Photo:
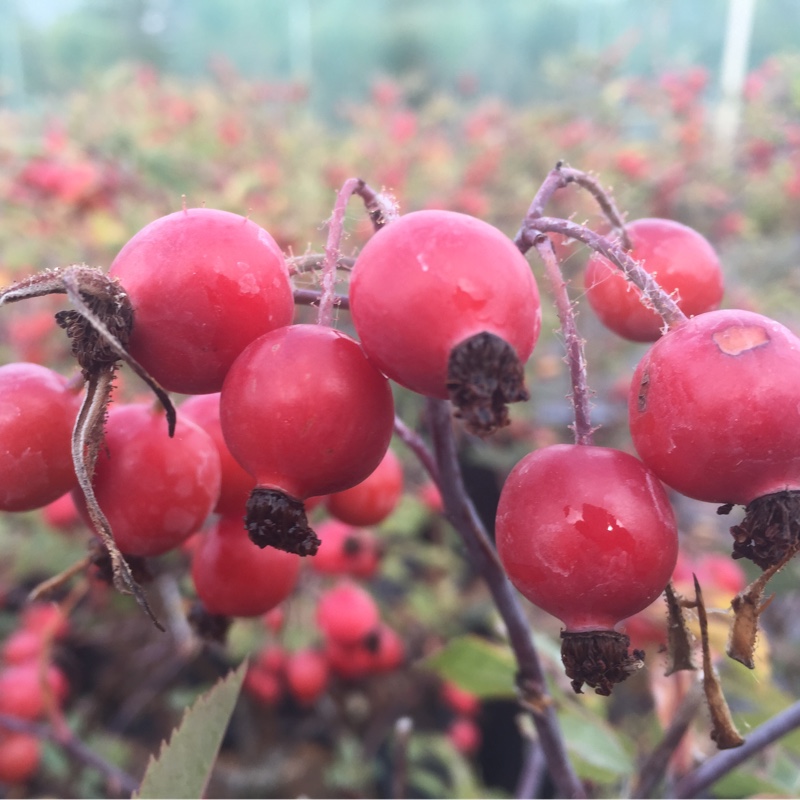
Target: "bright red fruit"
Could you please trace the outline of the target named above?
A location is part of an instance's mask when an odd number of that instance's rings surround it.
[[[797,389],[800,384],[800,339],[780,323],[751,311],[721,310],[691,319],[670,331],[647,352],[635,370],[629,397],[629,417],[633,441],[639,455],[666,484],[690,497],[708,502],[744,504],[769,493],[800,488],[800,412]]]
[[[683,312],[690,317],[718,308],[723,294],[722,268],[714,248],[702,235],[690,227],[668,219],[643,218],[625,226],[632,245],[629,255],[651,274],[665,291],[671,294]],[[595,252],[586,264],[585,283],[589,303],[604,325],[622,337],[637,342],[657,341],[664,326],[661,316],[641,302],[641,292],[625,278],[621,271],[601,254]]]
[[[365,479],[379,465],[389,445],[394,426],[394,406],[390,384],[367,359],[360,345],[347,335],[323,325],[292,325],[266,334],[250,344],[235,361],[226,378],[220,404],[222,430],[229,449],[242,466],[256,478],[257,486],[247,504],[247,525],[252,539],[260,546],[272,545],[305,555],[314,553],[319,542],[307,526],[302,500],[347,489]]]
[[[165,436],[163,412],[148,404],[128,404],[112,407],[109,411],[104,442],[98,458],[92,483],[97,501],[110,523],[116,543],[123,554],[135,556],[158,556],[178,546],[199,528],[216,504],[220,485],[220,465],[216,447],[208,434],[192,422],[179,416],[174,437]],[[75,489],[74,499],[85,519],[89,519],[82,493]]]
[[[220,391],[226,373],[236,356],[253,340],[267,331],[291,323],[294,311],[293,294],[283,254],[269,233],[246,217],[211,208],[191,208],[159,218],[138,232],[119,252],[108,271],[111,277],[118,279],[130,297],[136,315],[129,346],[130,352],[166,390],[188,394],[200,394]]]
[[[353,526],[334,519],[321,522],[315,530],[320,540],[320,546],[310,564],[315,571],[326,574],[337,575],[350,575],[354,577],[366,579],[372,577],[378,568],[381,556],[376,537],[369,529]]]
[[[447,736],[457,750],[466,756],[471,756],[475,754],[480,747],[482,740],[482,736],[480,728],[474,720],[468,716],[457,716],[450,724],[447,731]]]
[[[199,426],[210,436],[216,446],[220,457],[221,475],[220,495],[214,510],[220,514],[243,514],[248,497],[255,485],[255,480],[236,460],[230,452],[223,436],[220,419],[220,393],[190,396],[180,404],[179,413]]]
[[[328,684],[329,672],[327,660],[321,652],[313,649],[301,649],[288,654],[285,665],[285,678],[288,690],[301,705],[310,705],[324,692]]]
[[[77,484],[71,453],[71,437],[79,405],[77,393],[68,388],[66,378],[47,368],[34,364],[19,362],[0,367],[0,476],[0,511],[25,511],[42,507],[55,500]]]
[[[234,617],[254,617],[265,613],[288,597],[296,585],[300,567],[300,557],[272,548],[258,549],[251,543],[239,517],[222,517],[211,529],[203,533],[192,558],[191,573],[197,594],[207,612],[211,614]]]
[[[0,784],[14,784],[26,782],[33,777],[38,768],[41,756],[41,745],[37,737],[30,734],[0,730]]]
[[[42,672],[38,661],[30,661],[5,667],[0,672],[0,713],[29,720],[39,719],[45,714],[47,707],[47,692],[52,692],[54,701],[60,705],[68,695],[69,687],[65,676],[57,667],[50,665]]]
[[[343,645],[353,645],[363,641],[366,637],[377,630],[380,622],[380,612],[371,594],[359,585],[349,581],[343,581],[325,592],[318,601],[316,616],[318,626],[325,636]]]
[[[747,310],[721,310],[703,314],[679,325],[652,346],[635,370],[629,397],[629,416],[632,439],[639,455],[665,484],[690,497],[707,502],[748,506],[748,516],[735,534],[734,554],[751,559],[763,568],[780,560],[799,535],[795,525],[788,525],[780,536],[770,535],[762,541],[772,513],[796,504],[800,485],[800,414],[796,388],[800,383],[800,339],[778,322]],[[796,514],[788,513],[787,519],[796,519]]]
[[[343,522],[356,526],[377,525],[389,516],[398,503],[403,491],[403,470],[401,461],[390,447],[378,466],[367,478],[351,488],[343,491],[330,494],[326,501],[326,506],[330,514]]]
[[[357,259],[349,284],[352,320],[367,354],[390,379],[422,395],[453,399],[470,425],[487,433],[506,422],[505,403],[526,399],[521,366],[530,356],[542,325],[538,289],[527,261],[507,236],[487,223],[462,213],[440,210],[424,210],[406,214],[378,231],[365,245]],[[472,395],[482,375],[484,394]]]
[[[665,589],[677,561],[678,542],[675,518],[661,483],[637,458],[616,449],[579,445],[552,445],[535,451],[522,459],[510,473],[501,492],[496,521],[496,539],[499,556],[512,583],[530,602],[563,621],[562,657],[577,692],[584,681],[605,695],[638,664],[631,663],[627,654],[627,637],[614,632],[618,623],[649,605]],[[620,657],[604,652],[596,661],[607,663],[594,674],[575,673],[573,661],[591,660],[595,631],[612,646],[623,645]]]

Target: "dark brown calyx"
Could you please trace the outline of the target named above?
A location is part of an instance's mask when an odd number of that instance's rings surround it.
[[[744,558],[749,559],[763,570],[769,569],[782,561],[791,552],[797,549],[800,539],[800,491],[787,490],[757,498],[745,507],[745,516],[741,523],[732,527],[730,531],[734,539],[732,554],[733,559]]]
[[[455,416],[464,419],[467,429],[478,436],[487,436],[509,423],[507,404],[528,400],[530,396],[524,385],[524,369],[513,347],[497,335],[484,331],[461,342],[451,351],[448,362],[447,387],[450,399],[455,407]]]
[[[279,490],[262,487],[257,487],[251,492],[246,505],[245,527],[252,542],[262,549],[268,546],[302,556],[315,555],[321,542],[309,525],[303,502],[294,498]]]
[[[644,665],[644,652],[636,649],[629,653],[630,640],[628,636],[611,630],[599,630],[580,632],[561,631],[561,654],[566,673],[570,679],[573,690],[577,693],[582,693],[582,687],[584,683],[593,688],[597,694],[607,696],[611,694],[613,686],[625,680]]]
[[[99,370],[115,366],[120,360],[119,347],[127,348],[134,321],[134,312],[130,299],[119,284],[102,273],[86,270],[82,273],[78,291],[86,307],[95,317],[91,321],[82,311],[73,309],[60,311],[55,315],[56,322],[65,331],[71,342],[72,353],[85,373],[94,374]],[[106,328],[106,333],[98,329],[98,322]]]

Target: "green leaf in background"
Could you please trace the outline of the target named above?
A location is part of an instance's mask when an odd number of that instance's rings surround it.
[[[443,678],[454,682],[464,689],[481,698],[516,697],[515,680],[517,668],[512,652],[508,647],[492,643],[478,636],[468,635],[452,639],[440,650],[425,659],[421,664],[437,673]]]
[[[588,713],[574,704],[564,704],[558,714],[568,752],[576,760],[576,769],[580,777],[589,779],[602,783],[612,780],[616,777],[630,775],[634,768],[633,760],[618,732],[601,719]]]
[[[225,732],[240,692],[247,667],[246,660],[237,669],[221,680],[187,710],[180,724],[173,732],[169,742],[163,743],[157,758],[152,756],[138,792],[134,794],[134,798],[201,798],[210,776]]]

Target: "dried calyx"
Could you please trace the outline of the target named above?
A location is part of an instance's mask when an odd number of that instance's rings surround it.
[[[582,693],[583,684],[590,686],[598,694],[605,696],[611,695],[613,686],[623,681],[644,666],[644,651],[636,649],[629,653],[630,640],[627,635],[610,630],[577,631],[561,631],[561,654],[566,674],[570,678],[573,690],[577,693]]]
[[[252,542],[261,548],[269,546],[302,556],[314,556],[321,542],[309,525],[305,511],[304,503],[280,490],[257,486],[251,493],[246,504],[245,526]]]
[[[734,539],[732,557],[737,558],[747,558],[765,571],[783,561],[788,553],[797,549],[800,539],[800,491],[786,490],[758,498],[747,505],[745,509],[745,516],[741,523],[731,527],[730,531]],[[730,506],[722,506],[717,513],[728,513]]]
[[[527,401],[530,396],[524,384],[524,369],[513,347],[497,335],[484,331],[468,338],[454,347],[449,356],[446,386],[457,417],[464,419],[467,429],[478,436],[487,436],[509,423],[507,403]]]

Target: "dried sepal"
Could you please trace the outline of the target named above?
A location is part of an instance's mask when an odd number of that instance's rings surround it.
[[[751,669],[755,668],[754,656],[759,628],[759,618],[773,600],[773,595],[764,600],[764,594],[769,580],[789,562],[797,552],[799,546],[795,544],[793,548],[787,551],[779,562],[765,570],[760,576],[733,598],[731,606],[735,615],[731,627],[726,651],[728,656]]]
[[[693,636],[688,626],[684,613],[686,604],[675,590],[674,584],[670,581],[665,589],[664,595],[667,605],[668,615],[667,640],[668,661],[667,676],[682,670],[696,670],[697,666],[694,661],[694,651]]]
[[[713,665],[711,656],[708,632],[708,621],[701,588],[696,576],[693,576],[695,589],[696,605],[699,623],[703,665],[703,687],[712,723],[711,738],[720,750],[725,749],[730,749],[741,746],[745,741],[736,728],[723,692],[719,677]]]
[[[73,429],[71,448],[73,463],[79,486],[85,498],[88,513],[94,528],[106,549],[111,565],[114,586],[121,592],[133,595],[158,628],[163,629],[153,613],[144,593],[133,575],[130,567],[114,541],[112,529],[94,494],[92,482],[96,461],[103,441],[105,421],[115,375],[120,361],[124,361],[154,392],[165,409],[169,436],[175,434],[176,412],[168,394],[126,351],[134,320],[134,312],[127,294],[117,280],[110,278],[100,269],[81,264],[42,272],[15,283],[0,292],[0,305],[49,294],[66,294],[74,308],[56,313],[56,323],[65,330],[70,340],[72,352],[81,368],[86,392]]]

